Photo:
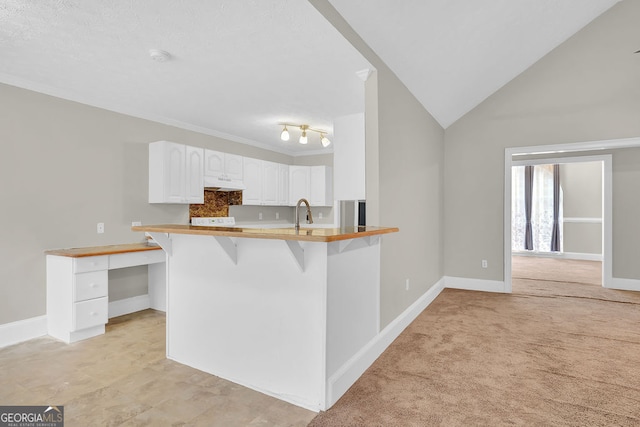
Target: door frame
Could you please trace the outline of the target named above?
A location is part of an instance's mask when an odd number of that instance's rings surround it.
[[[603,181],[603,222],[602,226],[603,240],[603,287],[612,287],[612,245],[613,241],[612,230],[612,155],[573,157],[564,157],[554,156],[562,153],[595,151],[609,149],[632,148],[640,147],[640,137],[635,138],[582,142],[562,144],[505,148],[504,188],[504,240],[503,244],[504,250],[504,292],[512,293],[511,227],[512,166],[516,163],[523,163],[513,157],[528,155],[550,155],[543,163],[554,163],[553,159],[561,160],[568,163],[567,159],[578,159],[578,161],[594,161],[586,159],[596,159],[604,162]]]

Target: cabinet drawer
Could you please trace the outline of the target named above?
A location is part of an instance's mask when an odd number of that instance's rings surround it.
[[[155,263],[166,262],[165,250],[159,249],[157,250],[152,250],[109,255],[109,268],[114,269],[151,264]]]
[[[102,297],[106,297],[108,294],[108,274],[107,270],[100,270],[102,271],[97,271],[75,274],[74,302],[77,302]]]
[[[99,325],[106,324],[108,320],[108,298],[106,297],[75,303],[74,306],[75,330],[79,330]]]
[[[103,256],[84,257],[74,258],[74,272],[77,273],[93,271],[104,270],[108,270],[108,256],[102,255]]]

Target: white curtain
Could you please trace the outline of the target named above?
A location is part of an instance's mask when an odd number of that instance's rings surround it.
[[[553,165],[536,165],[534,169],[532,203],[533,252],[550,252],[553,228]],[[525,216],[524,166],[513,166],[512,171],[512,251],[524,251],[526,217]],[[560,213],[559,217],[560,225],[560,251],[562,251],[562,187],[560,193]]]

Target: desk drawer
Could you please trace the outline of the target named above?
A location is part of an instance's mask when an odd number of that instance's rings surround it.
[[[99,325],[106,324],[108,320],[108,298],[106,297],[75,303],[74,306],[75,330],[79,330]]]
[[[77,302],[102,297],[106,297],[108,294],[108,273],[106,269],[101,271],[97,271],[75,274],[74,302]]]
[[[164,250],[160,249],[152,250],[133,252],[109,255],[109,269],[114,269],[151,264],[165,262],[166,258]]]
[[[100,256],[84,257],[74,258],[74,272],[77,273],[102,270],[108,270],[108,256]]]

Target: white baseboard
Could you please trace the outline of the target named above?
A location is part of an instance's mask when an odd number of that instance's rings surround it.
[[[23,320],[0,325],[0,348],[18,343],[42,336],[47,335],[47,316],[44,315]]]
[[[506,290],[504,281],[498,281],[479,279],[475,279],[456,277],[446,276],[443,278],[444,282],[444,287],[449,288],[467,290],[490,292],[496,292],[503,293],[507,292]]]
[[[371,365],[415,318],[438,296],[443,289],[443,278],[436,283],[416,301],[381,331],[368,343],[333,374],[328,380],[327,386],[326,405],[327,409],[331,407]]]
[[[108,317],[111,318],[120,316],[138,311],[144,310],[150,308],[150,298],[148,294],[133,297],[115,301],[109,303],[108,310]]]
[[[570,259],[578,260],[597,261],[603,261],[603,255],[601,254],[582,253],[564,252],[559,253],[541,252],[533,252],[523,251],[521,252],[513,252],[512,254],[513,256],[534,257],[547,258]]]
[[[636,291],[640,291],[640,280],[634,279],[616,278],[612,278],[610,284],[605,284],[604,287],[609,289],[626,290]]]
[[[562,253],[561,258],[566,259],[580,260],[593,261],[603,261],[603,257],[602,254],[579,253],[575,253],[565,252],[566,253]]]

